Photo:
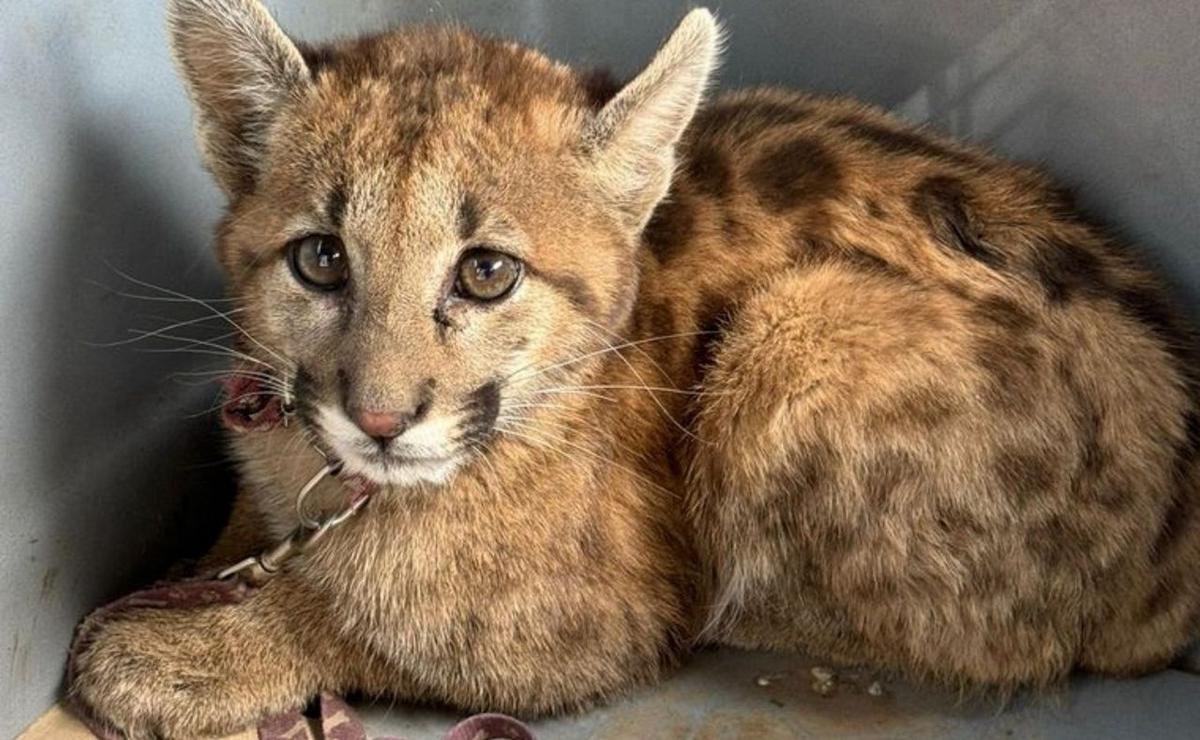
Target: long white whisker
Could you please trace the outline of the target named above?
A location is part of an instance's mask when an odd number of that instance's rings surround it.
[[[582,355],[570,358],[542,368],[537,368],[536,372],[529,376],[509,383],[509,385],[516,385],[533,379],[544,373],[580,362],[593,357],[618,351],[628,347],[634,347],[655,342],[685,337],[706,335],[716,333],[712,331],[694,331],[664,335],[631,341],[615,346],[610,345],[605,348],[588,352]],[[520,373],[534,367],[536,363],[532,363],[514,371],[503,379],[508,382]]]
[[[145,282],[123,272],[110,264],[109,267],[120,276],[134,283],[150,289],[159,291],[178,298],[184,299],[201,306],[211,311],[215,314],[220,314],[225,321],[240,332],[248,339],[262,349],[275,357],[286,365],[292,365],[291,361],[278,352],[262,343],[236,322],[223,314],[210,304],[200,299],[195,298],[171,289]]]
[[[158,335],[167,339],[185,339],[197,348],[181,347],[157,348],[141,348],[140,351],[152,353],[191,352],[201,353],[203,347],[212,349],[213,353],[241,359],[264,366],[278,373],[281,371],[269,362],[214,342],[192,338],[182,338],[169,335]]]
[[[593,450],[565,439],[554,436],[526,422],[509,419],[506,424],[516,423],[520,428],[520,432],[526,434],[536,434],[543,435],[561,444],[566,445],[586,455],[593,460],[607,466],[615,467],[645,483],[664,492],[672,493],[670,490],[651,480],[634,470],[611,459],[604,458]],[[515,433],[511,428],[502,429],[498,424],[496,428],[507,434]]]
[[[89,346],[102,348],[122,346],[157,337],[179,341],[194,341],[189,337],[180,337],[170,336],[166,334],[177,329],[213,320],[219,318],[225,318],[225,314],[206,316],[189,320],[177,322],[152,331],[130,330],[132,332],[137,332],[137,336],[131,338],[109,342],[83,342]],[[227,338],[237,333],[231,333],[222,335],[213,339]],[[246,309],[238,308],[230,311],[229,313],[239,312]]]
[[[586,323],[616,339],[626,344],[618,345],[618,349],[624,348],[628,347],[634,349],[657,369],[661,376],[669,382],[672,381],[672,377],[640,344],[634,343],[631,344],[629,339],[624,337],[599,323],[590,319],[585,319]]]
[[[629,370],[641,386],[650,393],[650,397],[658,408],[675,427],[688,437],[701,441],[692,431],[688,429],[676,419],[657,396],[655,391],[669,392],[677,392],[679,389],[652,388],[647,385],[644,379],[631,362],[619,351],[615,351],[616,355]],[[607,344],[607,340],[601,339]]]
[[[240,299],[234,297],[208,298],[200,298],[188,297],[187,299],[168,296],[156,296],[131,293],[118,290],[95,280],[88,279],[84,281],[115,295],[126,298],[154,302],[183,303],[191,303],[195,300],[200,300],[209,303],[225,303],[236,302]],[[157,285],[152,287],[159,289]]]

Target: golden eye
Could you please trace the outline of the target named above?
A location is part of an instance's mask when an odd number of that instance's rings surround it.
[[[460,296],[486,302],[498,300],[508,295],[518,282],[522,271],[522,263],[512,256],[486,248],[476,248],[467,252],[460,261],[457,270],[456,291]]]
[[[288,262],[294,276],[304,285],[317,290],[330,291],[338,290],[346,284],[349,274],[349,267],[343,242],[338,237],[330,235],[311,235],[292,241],[288,246]]]

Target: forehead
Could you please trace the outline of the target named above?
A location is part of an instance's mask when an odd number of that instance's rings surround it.
[[[517,44],[489,39],[458,29],[423,28],[381,35],[306,51],[314,80],[308,94],[284,115],[278,142],[296,160],[325,173],[340,171],[384,184],[420,172],[479,179],[491,170],[507,169],[507,159],[522,160],[520,156],[557,150],[568,143],[590,103],[587,88],[573,71]]]

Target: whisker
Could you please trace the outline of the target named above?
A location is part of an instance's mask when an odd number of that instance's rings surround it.
[[[618,351],[625,348],[639,346],[655,342],[686,337],[699,336],[716,333],[715,331],[695,331],[691,332],[683,332],[630,341],[622,344],[588,352],[582,355],[576,356],[539,369],[532,375],[508,384],[514,385],[528,381],[544,373],[574,364],[596,356]],[[517,374],[534,367],[537,363],[531,363],[514,371],[502,379],[507,382],[514,378]]]
[[[634,349],[643,357],[650,362],[667,381],[671,381],[672,377],[641,345],[635,344],[628,344],[629,339],[620,335],[612,330],[593,320],[589,319],[585,319],[586,323],[616,339],[627,344],[628,348]],[[619,346],[618,349],[625,348]]]
[[[529,395],[534,395],[549,392],[578,395],[586,397],[593,397],[615,403],[618,399],[612,396],[593,392],[586,390],[581,390],[571,387],[559,387],[561,388],[542,389],[531,391]]]
[[[209,303],[169,288],[155,285],[134,277],[109,264],[109,268],[125,279],[138,285],[170,295],[199,305],[219,315],[235,329],[242,333],[249,340],[287,365],[292,364],[286,357],[261,342],[235,321],[219,311]]]
[[[256,363],[274,371],[274,367],[259,359],[224,350],[208,349],[202,347],[192,348],[180,347],[182,348],[138,348],[136,352],[151,354],[188,354],[221,357]]]
[[[170,336],[166,333],[177,329],[225,317],[225,314],[212,315],[174,323],[159,329],[148,331],[128,330],[138,334],[134,337],[110,342],[95,342],[85,341],[84,345],[100,348],[117,347],[157,337],[179,341],[194,341],[189,337],[180,337]],[[214,337],[213,340],[234,336],[236,332]],[[245,310],[239,307],[227,313],[233,313]]]
[[[100,288],[114,295],[126,298],[154,302],[181,303],[190,303],[194,300],[199,300],[209,303],[221,303],[236,302],[240,299],[234,297],[206,298],[195,298],[189,297],[188,299],[166,296],[147,295],[131,293],[119,290],[98,281],[85,278],[84,282]]]
[[[586,455],[593,460],[600,463],[604,466],[617,468],[645,483],[669,494],[674,493],[634,470],[611,459],[603,457],[593,450],[565,439],[559,438],[549,434],[535,427],[531,429],[529,423],[516,420],[510,419],[505,421],[509,424],[517,423],[520,428],[520,434],[540,434]],[[502,433],[510,434],[515,433],[511,429],[501,429]]]
[[[630,361],[619,351],[615,351],[616,355],[625,365],[644,389],[650,392],[651,399],[668,420],[679,430],[687,436],[700,441],[700,438],[678,421],[670,412],[655,393],[655,391],[668,392],[679,392],[674,388],[652,388],[646,384],[645,380]]]
[[[578,390],[582,389],[591,390],[609,389],[614,390],[640,390],[672,394],[703,397],[704,396],[719,396],[725,394],[722,392],[689,390],[670,387],[654,386],[631,384],[598,384],[596,385],[564,386],[555,388],[537,389],[529,392],[530,395],[552,392],[557,392],[561,390]]]

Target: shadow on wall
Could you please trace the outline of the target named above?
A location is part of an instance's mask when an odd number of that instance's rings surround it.
[[[37,441],[36,479],[42,483],[43,541],[29,567],[41,571],[42,602],[56,601],[63,615],[78,614],[160,573],[165,562],[198,554],[219,528],[233,490],[232,477],[215,426],[215,414],[195,412],[213,406],[217,385],[186,387],[171,381],[172,374],[198,366],[192,354],[169,351],[181,344],[158,338],[107,346],[131,338],[130,329],[152,330],[204,315],[207,311],[123,278],[114,267],[138,279],[191,292],[218,287],[210,266],[193,264],[199,250],[149,183],[127,169],[121,148],[137,142],[117,142],[80,122],[64,145],[72,157],[70,183],[53,210],[57,217],[42,241],[50,267],[38,311],[43,333],[35,349],[38,383],[27,428]],[[174,333],[208,337],[226,332],[216,321],[182,327]],[[65,653],[68,631],[59,624],[54,631]],[[121,291],[149,299],[126,298]]]
[[[1200,137],[1195,136],[1195,122],[1200,116],[1200,99],[1193,92],[1200,75],[1200,35],[1200,4],[1164,2],[1161,13],[1146,13],[1131,5],[1111,0],[1028,0],[1000,26],[961,53],[905,99],[895,102],[895,112],[913,121],[927,122],[953,135],[989,145],[1003,155],[1042,166],[1079,193],[1081,204],[1120,235],[1130,240],[1169,285],[1192,320],[1200,320],[1200,253],[1193,244],[1200,230],[1200,213],[1193,205],[1200,197]],[[1171,63],[1158,58],[1156,49],[1170,48]]]

